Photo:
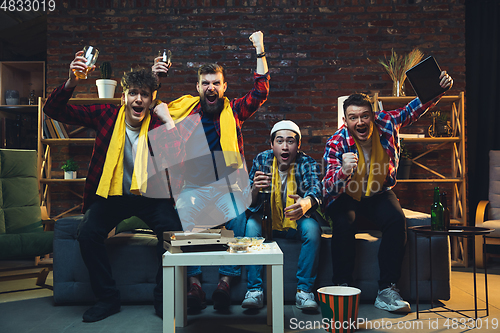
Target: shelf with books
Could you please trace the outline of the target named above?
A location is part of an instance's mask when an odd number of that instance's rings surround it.
[[[54,163],[61,163],[62,151],[67,152],[69,147],[76,148],[80,161],[90,160],[90,150],[96,139],[92,137],[79,137],[86,134],[86,127],[79,127],[72,130],[64,124],[48,117],[43,112],[43,106],[45,102],[45,98],[39,98],[38,103],[38,142],[37,146],[38,152],[37,170],[39,178],[39,187],[40,205],[46,209],[48,217],[55,219],[73,214],[81,207],[83,192],[83,186],[86,180],[84,177],[75,179],[62,179],[62,171],[57,172],[53,171]],[[73,98],[69,100],[68,104],[79,105],[104,104],[121,104],[121,98],[106,99],[94,98]],[[71,193],[75,199],[74,200],[64,195],[66,201],[71,201],[71,204],[63,209],[59,207],[60,202],[54,201],[51,189],[53,187],[57,189],[63,186],[64,193]],[[58,205],[56,215],[52,214],[51,209],[53,205]],[[83,149],[86,145],[89,148]]]

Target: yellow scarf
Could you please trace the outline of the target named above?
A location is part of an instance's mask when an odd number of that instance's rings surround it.
[[[389,164],[389,156],[382,146],[380,140],[378,129],[374,126],[372,137],[372,147],[370,163],[370,171],[368,176],[367,187],[365,196],[369,197],[372,191],[380,191],[386,178]],[[366,165],[363,151],[358,141],[354,138],[357,147],[359,158],[357,171],[353,176],[347,187],[346,193],[359,202],[362,195],[363,185],[363,181],[366,175]]]
[[[102,174],[96,194],[105,198],[116,195],[123,195],[123,169],[124,149],[126,132],[125,117],[125,105],[122,105],[118,115],[107,152]],[[146,192],[147,186],[148,136],[148,131],[151,118],[149,110],[142,122],[138,141],[130,192],[134,194],[141,195]]]
[[[220,115],[220,131],[221,136],[220,140],[221,146],[227,166],[232,166],[235,168],[242,168],[242,161],[239,150],[236,129],[236,123],[230,103],[228,99],[224,97],[224,107]],[[177,123],[189,115],[194,108],[200,101],[200,97],[194,97],[190,95],[186,95],[169,103],[168,108],[174,122]]]
[[[281,179],[279,175],[277,161],[276,157],[274,156],[272,170],[272,182],[271,201],[272,229],[281,231],[290,228],[297,229],[296,221],[285,218],[283,209],[295,203],[295,200],[289,197],[290,195],[296,194],[296,188],[294,166],[293,164],[288,170],[287,183],[286,204],[283,208],[281,185]]]

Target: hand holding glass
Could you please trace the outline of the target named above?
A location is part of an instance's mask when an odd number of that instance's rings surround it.
[[[272,173],[271,175],[270,167],[266,165],[263,165],[259,168],[261,172],[262,172],[268,177],[268,181],[271,182],[272,178]],[[271,183],[269,186],[260,189],[259,192],[262,193],[268,194],[271,193]]]
[[[80,79],[87,79],[87,76],[89,72],[95,64],[98,57],[99,51],[95,47],[91,46],[85,46],[83,50],[83,54],[82,57],[86,58],[85,64],[87,67],[85,71],[82,71],[73,69],[74,74]]]
[[[162,49],[164,50],[160,50],[157,58],[155,58],[155,63],[162,62],[166,64],[168,68],[171,66],[171,59],[172,55],[171,51],[167,49]],[[169,72],[158,72],[158,76],[162,77],[166,77],[168,73]]]

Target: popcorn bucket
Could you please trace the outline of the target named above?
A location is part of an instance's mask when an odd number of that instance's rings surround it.
[[[357,288],[344,286],[330,286],[317,289],[323,320],[323,327],[327,332],[338,333],[349,333],[354,332],[357,325],[358,308],[359,304],[361,290]]]

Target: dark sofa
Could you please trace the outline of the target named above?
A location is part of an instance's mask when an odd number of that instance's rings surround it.
[[[121,232],[107,239],[107,246],[114,274],[123,302],[134,302],[153,301],[153,292],[157,262],[155,255],[156,237],[150,233],[134,232]],[[95,300],[89,284],[88,274],[80,255],[76,234],[81,216],[59,219],[55,224],[54,239],[54,302],[59,303],[77,303]],[[368,230],[357,233],[357,259],[355,267],[355,285],[362,290],[362,300],[374,301],[378,288],[377,281],[379,276],[377,254],[380,241],[380,231]],[[450,296],[450,249],[448,237],[432,237],[433,263],[433,292],[434,299],[448,300]],[[283,239],[275,239],[284,253],[284,273],[285,303],[295,302],[296,282],[295,276],[300,246],[299,242]],[[404,299],[415,300],[414,237],[413,233],[409,232],[401,279],[398,284]],[[421,300],[430,299],[430,273],[428,261],[428,238],[418,237],[419,255],[419,295]],[[324,229],[320,254],[320,262],[316,286],[319,287],[331,285],[332,270],[331,265],[330,236],[326,227]],[[202,283],[209,299],[218,282],[218,267],[204,267]],[[246,271],[244,267],[242,277],[234,279],[231,287],[233,303],[240,304],[246,292]],[[430,215],[404,209],[408,226],[423,225],[430,224]]]

